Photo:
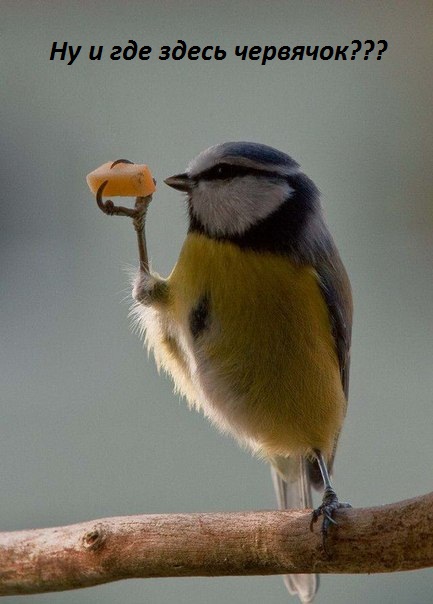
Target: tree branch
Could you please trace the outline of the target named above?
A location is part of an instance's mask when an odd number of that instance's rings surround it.
[[[262,575],[292,573],[374,573],[419,569],[433,565],[433,494],[380,507],[338,511],[338,527],[331,528],[327,543],[328,555],[323,551],[319,521],[310,532],[311,511],[276,511],[150,515],[109,518],[63,527],[0,533],[0,595],[27,594],[74,589],[130,578],[235,575]]]

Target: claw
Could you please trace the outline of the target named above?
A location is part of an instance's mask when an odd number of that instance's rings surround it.
[[[131,161],[126,159],[119,159],[115,161],[114,161],[110,167],[111,170],[115,165],[122,163],[131,164],[135,163]]]
[[[105,180],[100,186],[96,194],[96,199],[98,206],[105,214],[110,215],[120,215],[127,216],[133,218],[137,217],[137,209],[133,209],[122,206],[116,206],[112,200],[107,200],[104,202],[102,198],[104,190],[109,180]],[[126,160],[120,160],[123,161],[128,161]]]
[[[104,213],[108,213],[107,210],[107,202],[104,202],[102,199],[103,192],[105,188],[108,183],[108,179],[100,185],[96,194],[96,199],[98,206]]]
[[[324,495],[322,504],[317,508],[313,512],[310,524],[310,530],[313,531],[313,526],[320,516],[323,516],[323,520],[321,530],[324,550],[327,555],[329,555],[326,542],[330,525],[338,526],[337,522],[333,517],[335,512],[340,509],[353,507],[348,503],[342,502],[340,503],[336,494],[332,489],[326,489]]]

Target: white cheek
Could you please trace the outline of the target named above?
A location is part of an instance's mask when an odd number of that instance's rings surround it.
[[[251,226],[271,214],[280,207],[291,194],[293,190],[286,182],[280,183],[271,182],[264,179],[258,179],[254,177],[237,179],[230,182],[218,181],[200,183],[194,192],[191,201],[194,213],[211,234],[218,235],[241,235]]]

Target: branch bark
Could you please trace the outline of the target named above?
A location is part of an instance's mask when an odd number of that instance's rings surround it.
[[[109,518],[62,527],[0,533],[0,595],[30,594],[75,589],[130,578],[241,575],[262,575],[292,573],[377,573],[419,569],[433,565],[433,494],[380,507],[338,511],[338,526],[331,528],[327,543],[328,555],[323,550],[319,521],[310,531],[311,511],[276,511],[150,515]]]

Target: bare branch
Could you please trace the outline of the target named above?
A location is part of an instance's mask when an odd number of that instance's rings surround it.
[[[371,573],[410,570],[433,566],[433,493],[425,496],[381,507],[338,511],[338,527],[332,527],[327,545],[331,556],[323,552],[319,521],[310,532],[311,513],[307,511],[278,511],[153,515],[110,518],[63,527],[0,533],[0,595],[27,594],[75,589],[130,578],[235,575],[263,575],[288,573]]]

